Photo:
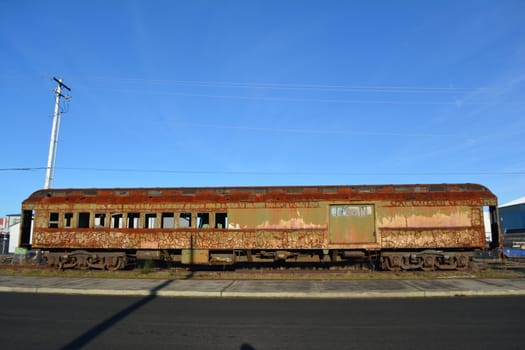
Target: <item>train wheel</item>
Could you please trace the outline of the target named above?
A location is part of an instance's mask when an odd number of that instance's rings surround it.
[[[61,257],[58,259],[58,263],[57,265],[59,270],[62,270],[72,268],[77,268],[78,264],[78,261],[76,257],[72,256],[69,256],[65,258],[65,259]]]
[[[106,257],[105,259],[105,263],[104,267],[108,270],[111,271],[115,271],[121,269],[123,266],[123,262],[121,257]]]
[[[435,257],[430,255],[425,255],[423,258],[423,263],[421,269],[421,270],[426,271],[433,271],[435,268]]]
[[[459,270],[464,270],[469,268],[470,262],[469,256],[462,254],[456,258],[457,268]]]
[[[398,272],[401,270],[401,266],[402,258],[401,256],[384,256],[386,257],[382,257],[382,268],[387,271]]]

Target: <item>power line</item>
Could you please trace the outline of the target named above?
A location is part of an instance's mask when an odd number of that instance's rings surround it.
[[[75,79],[78,81],[91,81],[109,83],[139,84],[158,85],[171,85],[193,87],[251,89],[288,90],[297,90],[353,92],[404,93],[465,93],[474,92],[484,94],[500,94],[505,92],[506,88],[481,86],[473,87],[433,86],[379,85],[353,85],[331,84],[309,84],[287,83],[234,82],[220,81],[200,81],[144,78],[120,77],[85,76],[71,76],[70,79]],[[0,82],[20,81],[23,77],[1,77]],[[28,76],[24,78],[27,80],[44,80],[47,76]]]
[[[486,172],[383,172],[311,172],[289,172],[267,171],[219,171],[215,170],[211,171],[193,170],[180,170],[158,169],[135,169],[131,168],[127,169],[103,168],[60,168],[64,170],[78,170],[82,171],[87,170],[117,172],[131,172],[154,173],[194,174],[212,175],[214,174],[237,175],[275,175],[279,176],[284,175],[310,175],[314,176],[321,175],[347,175],[351,176],[372,175],[401,175],[405,176],[420,175],[426,175],[430,176],[437,175],[525,175],[525,171],[505,172],[488,171]]]
[[[437,101],[403,100],[395,99],[385,100],[320,98],[256,96],[248,96],[217,94],[208,94],[183,92],[153,91],[149,89],[137,89],[107,88],[108,83],[160,85],[165,86],[172,85],[193,88],[215,88],[248,89],[283,90],[309,92],[317,91],[347,93],[389,93],[404,94],[415,93],[438,94],[449,93],[474,94],[503,94],[508,90],[504,88],[488,87],[454,87],[377,85],[373,86],[355,85],[302,84],[237,82],[203,81],[195,81],[160,79],[109,77],[77,76],[76,81],[104,81],[104,87],[93,87],[98,91],[103,90],[122,93],[133,93],[189,97],[199,97],[221,99],[254,100],[284,102],[309,102],[332,103],[363,104],[388,104],[411,105],[448,105],[452,106],[473,105],[491,105],[489,101],[466,101],[462,98],[451,101]],[[506,105],[524,105],[524,102],[505,102]],[[90,86],[83,86],[84,89],[90,89]],[[0,78],[0,81],[10,79]]]
[[[14,168],[0,168],[0,171],[30,171],[41,170],[48,169],[45,167],[16,167]]]
[[[96,88],[96,90],[102,90],[123,93],[135,93],[140,94],[172,96],[191,97],[201,97],[219,99],[254,100],[281,102],[307,102],[330,103],[359,104],[378,104],[385,105],[389,104],[408,105],[447,105],[452,106],[475,105],[490,105],[494,103],[489,101],[472,102],[464,101],[460,99],[453,101],[431,101],[409,100],[379,100],[357,99],[334,99],[312,98],[275,97],[257,96],[224,95],[204,94],[175,92],[155,91],[148,90],[101,88]],[[501,103],[498,104],[513,105],[525,105],[525,102],[509,102]]]
[[[404,132],[406,133],[398,132],[364,131],[361,132],[357,131],[337,130],[321,129],[304,129],[286,128],[264,127],[253,127],[238,125],[197,124],[178,123],[178,127],[193,128],[224,129],[237,130],[271,132],[307,134],[347,135],[354,136],[378,136],[415,137],[460,137],[464,138],[469,136],[464,134],[442,133],[432,133]]]
[[[486,93],[502,93],[505,89],[490,87],[450,87],[428,86],[412,86],[378,85],[371,86],[361,85],[339,85],[317,84],[269,83],[245,82],[198,81],[159,79],[137,78],[97,77],[76,76],[77,80],[92,81],[116,82],[125,83],[142,83],[154,85],[174,85],[192,87],[236,88],[255,89],[295,90],[345,91],[360,92],[407,92],[434,93],[438,92],[443,93],[473,92]]]
[[[441,172],[437,171],[433,172],[334,172],[312,171],[299,171],[295,172],[283,171],[228,171],[212,170],[208,171],[204,170],[178,169],[149,169],[127,168],[107,168],[85,167],[57,167],[57,169],[64,170],[94,172],[101,172],[154,173],[179,174],[202,175],[243,175],[266,176],[360,176],[448,176],[485,175],[498,176],[521,175],[525,175],[525,171],[471,171]],[[47,167],[20,167],[16,168],[0,168],[0,171],[26,171],[43,170]]]

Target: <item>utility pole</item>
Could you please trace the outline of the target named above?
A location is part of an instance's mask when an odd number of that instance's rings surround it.
[[[61,115],[60,106],[60,99],[64,97],[67,101],[71,96],[61,94],[63,88],[69,91],[72,91],[69,87],[62,82],[62,79],[58,79],[53,76],[53,79],[58,85],[55,91],[56,96],[55,100],[55,104],[53,120],[47,164],[46,171],[46,175],[44,189],[48,189],[52,184],[54,177],[55,165],[57,149]]]

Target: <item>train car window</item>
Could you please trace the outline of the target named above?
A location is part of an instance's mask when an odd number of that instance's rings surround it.
[[[53,212],[51,214],[50,212],[49,223],[49,228],[58,228],[59,218],[59,213]]]
[[[78,216],[78,228],[87,228],[89,227],[90,213],[86,212],[80,212]]]
[[[105,227],[106,218],[106,214],[104,213],[96,213],[95,215],[95,219],[94,224],[96,228]]]
[[[120,213],[113,213],[115,214],[111,214],[111,227],[114,228],[121,228],[123,215]]]
[[[174,213],[169,212],[171,213],[162,213],[162,219],[161,228],[174,228],[175,226],[175,224]]]
[[[338,188],[336,187],[324,187],[320,188],[321,192],[324,193],[336,193],[338,192]]]
[[[482,186],[480,186],[475,184],[471,184],[466,186],[468,191],[483,192],[487,191],[485,190],[487,189]]]
[[[228,224],[227,219],[227,213],[223,212],[225,213],[215,213],[215,228],[223,229],[228,227],[227,224]]]
[[[153,213],[147,213],[149,214],[145,214],[145,217],[144,228],[156,228],[157,216],[157,214]]]
[[[239,188],[238,190],[239,192],[243,192],[255,194],[264,194],[268,193],[268,192],[267,188],[262,187],[258,187],[250,188],[246,187],[244,188]]]
[[[140,213],[128,213],[127,216],[127,228],[139,228],[139,225]]]
[[[209,228],[210,221],[210,214],[208,213],[198,213],[197,216],[197,227],[200,228]]]
[[[290,187],[285,189],[285,192],[290,193],[302,193],[304,192],[304,188],[302,187]]]
[[[397,192],[413,192],[413,187],[407,186],[396,186],[395,188],[394,186],[394,191]]]
[[[67,228],[71,228],[73,224],[73,213],[65,213],[64,216],[64,227]]]
[[[191,213],[181,213],[179,217],[179,226],[180,228],[184,228],[191,227],[192,222],[192,218]]]
[[[357,191],[363,193],[370,193],[374,192],[374,189],[370,187],[361,187],[357,188]]]

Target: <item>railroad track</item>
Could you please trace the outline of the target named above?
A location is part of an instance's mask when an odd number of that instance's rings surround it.
[[[67,276],[106,277],[110,275],[117,278],[139,278],[143,277],[176,278],[188,278],[233,279],[237,278],[246,279],[276,278],[280,279],[291,278],[305,279],[332,278],[344,276],[374,275],[379,278],[391,276],[401,277],[405,275],[410,278],[423,277],[427,275],[437,278],[441,277],[458,276],[458,271],[425,271],[393,272],[376,270],[367,264],[341,265],[303,264],[290,264],[279,266],[264,264],[245,266],[239,265],[234,268],[230,265],[221,266],[217,265],[205,265],[191,266],[171,264],[167,265],[160,265],[140,264],[129,267],[125,270],[111,271],[82,269],[78,270],[61,270],[47,265],[43,262],[39,263],[34,261],[22,263],[17,262],[12,259],[0,259],[0,269],[20,271],[22,273],[32,271],[38,271],[38,275],[44,276],[48,273],[55,276],[57,272]],[[516,271],[525,273],[525,260],[507,260],[502,263],[491,260],[476,259],[475,268],[471,270],[462,271],[461,275],[489,270],[494,271]]]

